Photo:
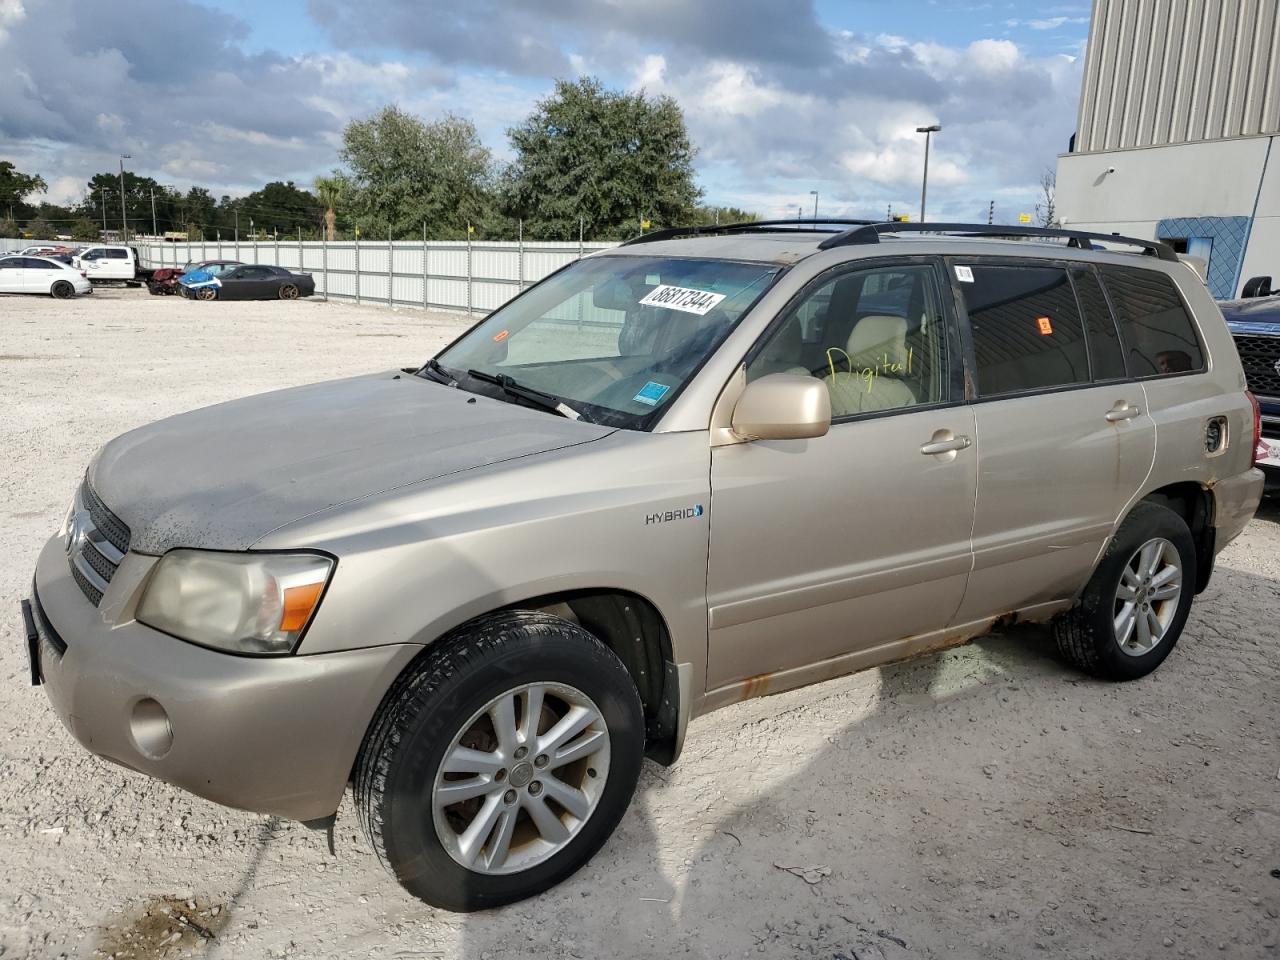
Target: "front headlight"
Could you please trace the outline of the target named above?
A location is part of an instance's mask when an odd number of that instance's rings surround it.
[[[282,655],[292,652],[315,611],[335,563],[331,558],[315,554],[225,553],[180,549],[171,551],[159,561],[136,612],[138,621],[194,643],[243,654]]]

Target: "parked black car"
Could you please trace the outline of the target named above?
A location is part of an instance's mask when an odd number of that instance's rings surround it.
[[[315,291],[315,282],[310,274],[294,273],[283,267],[267,265],[243,265],[219,274],[212,283],[204,279],[209,274],[198,270],[179,278],[179,287],[186,298],[205,300],[262,300],[277,299],[290,300],[313,295]],[[200,278],[196,283],[188,282],[193,278]]]
[[[1250,391],[1257,399],[1260,409],[1264,450],[1259,449],[1258,464],[1266,473],[1268,493],[1280,491],[1280,292],[1271,291],[1271,277],[1253,277],[1245,285],[1240,299],[1219,302],[1237,347]]]

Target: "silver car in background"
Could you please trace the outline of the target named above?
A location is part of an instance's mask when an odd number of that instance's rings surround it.
[[[25,613],[32,672],[65,725],[89,750],[223,804],[330,826],[349,782],[368,838],[386,867],[418,898],[453,911],[486,908],[536,894],[576,871],[604,843],[630,803],[643,757],[673,763],[692,717],[749,697],[778,692],[970,639],[1012,620],[1052,621],[1062,655],[1091,675],[1119,681],[1145,676],[1170,654],[1219,552],[1252,518],[1263,484],[1254,462],[1259,422],[1230,335],[1202,281],[1161,243],[1028,228],[808,222],[663,231],[575,263],[525,291],[422,366],[268,393],[167,419],[112,439],[91,462],[63,525],[41,554]]]

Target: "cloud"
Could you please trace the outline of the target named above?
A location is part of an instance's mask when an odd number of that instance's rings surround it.
[[[344,123],[393,102],[429,118],[452,112],[473,118],[496,157],[510,158],[504,130],[522,120],[558,77],[598,74],[607,84],[671,96],[681,104],[699,154],[696,163],[710,202],[731,203],[768,214],[792,213],[817,188],[827,214],[876,215],[916,204],[924,143],[915,126],[940,122],[930,166],[931,209],[971,218],[990,198],[1024,190],[1029,204],[1040,172],[1064,147],[1073,128],[1080,81],[1079,59],[1039,54],[1014,38],[989,36],[958,45],[929,42],[896,33],[833,29],[822,23],[812,0],[649,0],[644,4],[610,0],[361,0],[308,0],[308,11],[332,49],[288,56],[251,42],[247,24],[192,0],[115,0],[107,5],[58,0],[0,0],[0,61],[10,68],[0,90],[0,154],[64,189],[98,171],[115,169],[119,153],[132,153],[131,169],[180,186],[198,182],[218,193],[244,193],[277,178],[305,182],[334,165]],[[1040,10],[1041,19],[1016,22],[1034,32],[1080,23],[1075,8]]]

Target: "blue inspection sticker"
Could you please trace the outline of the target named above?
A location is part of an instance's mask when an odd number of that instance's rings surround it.
[[[668,385],[650,381],[633,397],[633,401],[650,406],[656,406],[670,389]]]

